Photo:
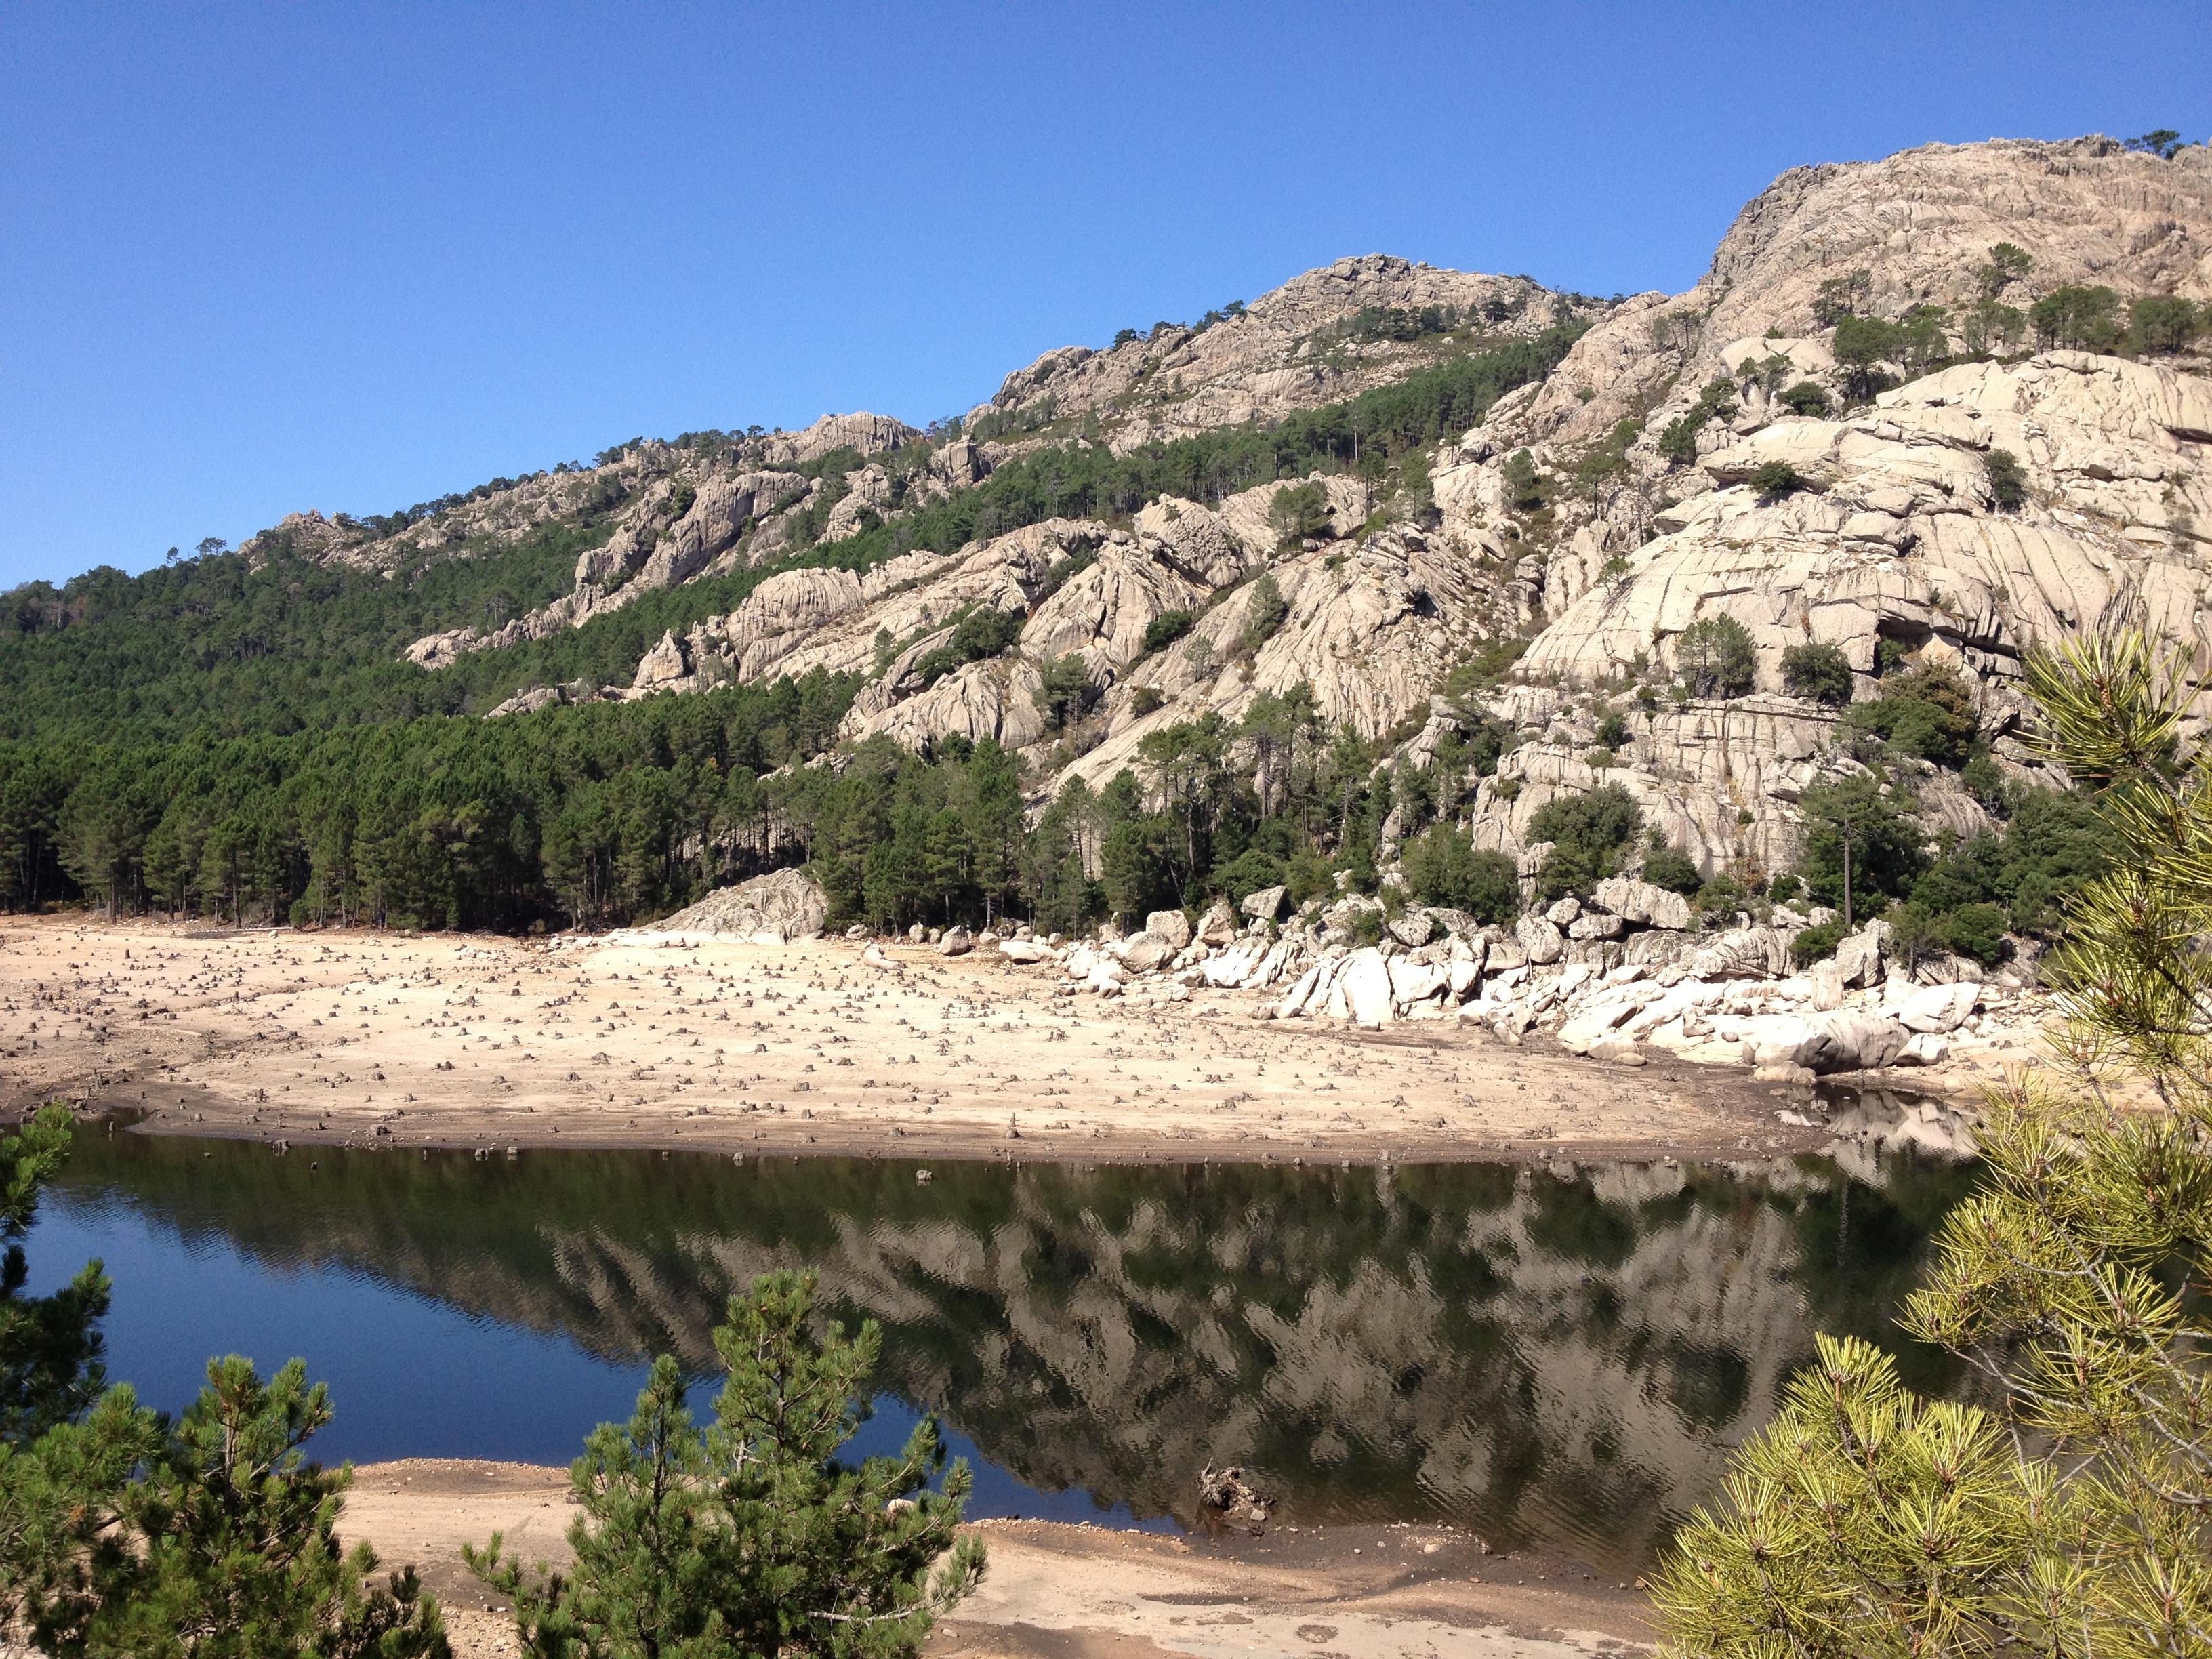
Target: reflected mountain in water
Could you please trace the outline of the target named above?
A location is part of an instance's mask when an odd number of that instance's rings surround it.
[[[884,1389],[939,1410],[989,1458],[1036,1488],[1085,1487],[1103,1501],[1196,1524],[1193,1479],[1207,1461],[1254,1468],[1290,1522],[1449,1516],[1502,1542],[1547,1541],[1626,1572],[1643,1565],[1674,1522],[1717,1488],[1728,1451],[1762,1423],[1817,1329],[1856,1331],[1899,1348],[1891,1314],[1915,1274],[1930,1229],[1970,1184],[1968,1171],[1897,1157],[1851,1172],[1819,1158],[1741,1166],[1163,1167],[954,1164],[918,1185],[913,1164],[827,1159],[736,1163],[701,1155],[531,1152],[514,1161],[318,1149],[320,1169],[255,1146],[88,1133],[58,1185],[84,1198],[124,1202],[190,1243],[212,1235],[272,1266],[336,1266],[366,1272],[482,1317],[552,1332],[616,1360],[668,1350],[703,1372],[714,1363],[709,1334],[729,1290],[770,1267],[816,1266],[838,1316],[884,1325]],[[1900,1346],[1911,1380],[1943,1389],[1955,1381],[1938,1355]]]

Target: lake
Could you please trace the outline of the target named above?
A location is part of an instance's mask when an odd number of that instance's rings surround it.
[[[859,1449],[888,1449],[925,1409],[939,1412],[979,1477],[972,1512],[1150,1527],[1198,1526],[1194,1480],[1206,1462],[1243,1464],[1288,1523],[1450,1519],[1505,1546],[1540,1542],[1626,1573],[1643,1565],[1688,1508],[1717,1492],[1729,1450],[1761,1424],[1818,1330],[1857,1332],[1893,1348],[1918,1386],[1955,1387],[1948,1359],[1905,1342],[1890,1323],[1937,1223],[1974,1178],[1960,1166],[1861,1152],[1731,1165],[1144,1166],[946,1163],[920,1182],[913,1163],[593,1152],[490,1158],[152,1138],[89,1127],[48,1196],[28,1244],[36,1291],[101,1255],[117,1287],[107,1328],[110,1373],[166,1409],[188,1402],[210,1353],[245,1352],[268,1370],[296,1354],[331,1389],[337,1418],[313,1448],[326,1461],[429,1455],[566,1463],[597,1421],[626,1417],[650,1355],[673,1352],[713,1390],[711,1331],[730,1289],[772,1267],[817,1267],[831,1313],[884,1326],[878,1411]]]

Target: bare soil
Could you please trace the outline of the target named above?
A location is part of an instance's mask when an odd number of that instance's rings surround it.
[[[990,1554],[983,1586],[932,1635],[930,1659],[1246,1659],[1254,1653],[1309,1655],[1315,1659],[1541,1659],[1638,1650],[1653,1639],[1650,1605],[1642,1593],[1566,1558],[1518,1553],[1500,1557],[1465,1531],[1431,1525],[1234,1529],[1216,1536],[1172,1537],[1032,1521],[977,1522]],[[518,1653],[506,1605],[460,1564],[460,1547],[503,1531],[510,1553],[561,1565],[568,1558],[562,1539],[571,1518],[566,1471],[512,1464],[413,1459],[360,1468],[341,1523],[349,1539],[368,1537],[388,1565],[414,1563],[444,1606],[459,1659],[505,1659]]]
[[[1117,1161],[1438,1160],[1570,1155],[1582,1158],[1808,1150],[1824,1136],[1775,1115],[1804,1091],[1753,1084],[1744,1072],[1662,1060],[1633,1070],[1569,1055],[1535,1036],[1519,1048],[1448,1018],[1364,1031],[1328,1022],[1255,1020],[1258,994],[1199,992],[1188,1002],[1148,1006],[1060,994],[1049,968],[1018,966],[988,951],[948,960],[927,947],[889,946],[880,967],[849,941],[678,949],[632,942],[351,932],[240,931],[144,922],[108,926],[47,917],[0,927],[0,1114],[15,1118],[51,1097],[135,1117],[142,1132],[255,1139],[297,1152],[318,1146],[694,1148],[740,1156],[806,1154]]]

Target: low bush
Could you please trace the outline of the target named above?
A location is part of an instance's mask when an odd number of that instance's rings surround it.
[[[1846,705],[1851,701],[1854,680],[1849,660],[1840,648],[1832,644],[1810,643],[1786,647],[1781,658],[1784,688],[1794,695],[1832,706]]]
[[[1147,626],[1143,637],[1143,648],[1147,652],[1155,652],[1167,648],[1186,635],[1194,625],[1197,619],[1195,613],[1187,610],[1170,610],[1154,618]]]
[[[1646,882],[1687,897],[1694,897],[1705,881],[1696,863],[1686,854],[1670,845],[1662,845],[1646,854],[1642,877]]]

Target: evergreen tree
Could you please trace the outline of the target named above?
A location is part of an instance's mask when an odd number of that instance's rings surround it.
[[[954,1532],[971,1485],[965,1462],[954,1462],[936,1493],[927,1484],[945,1465],[935,1420],[924,1419],[899,1454],[847,1466],[835,1455],[866,1414],[865,1391],[880,1350],[880,1328],[869,1321],[851,1338],[833,1321],[818,1341],[807,1334],[818,1283],[813,1274],[766,1274],[732,1301],[714,1342],[728,1373],[710,1426],[696,1425],[685,1406],[683,1375],[672,1357],[657,1360],[629,1424],[596,1429],[570,1474],[581,1512],[568,1530],[576,1564],[565,1574],[504,1560],[497,1534],[483,1551],[465,1551],[471,1565],[513,1602],[518,1634],[532,1659],[744,1659],[780,1654],[836,1656],[837,1659],[904,1659],[916,1652],[935,1619],[975,1588],[985,1565],[981,1542]]]
[[[1653,1587],[1673,1654],[1750,1658],[2040,1651],[2065,1656],[2203,1654],[2212,1621],[2212,1443],[2204,1364],[2212,1329],[2194,1284],[2212,1239],[2212,750],[2182,750],[2201,686],[2161,643],[2131,632],[2092,635],[2027,661],[2027,684],[2047,720],[2046,753],[2096,794],[2111,867],[2080,885],[2066,904],[2070,933],[2049,964],[2068,1015],[2046,1060],[1985,1091],[1983,1188],[1946,1219],[1929,1283],[1908,1304],[1906,1330],[1972,1361],[1994,1389],[1990,1406],[1921,1401],[1902,1386],[1893,1362],[1862,1341],[1820,1339],[1819,1363],[1793,1383],[1783,1413],[1739,1455],[1722,1504],[1692,1518]]]
[[[7,1413],[0,1427],[0,1630],[13,1621],[45,1652],[104,1659],[443,1659],[449,1654],[436,1602],[421,1593],[411,1568],[374,1585],[375,1552],[364,1542],[345,1551],[335,1529],[351,1469],[327,1471],[306,1460],[301,1448],[331,1416],[326,1393],[295,1359],[265,1385],[248,1361],[234,1357],[210,1362],[207,1387],[179,1423],[141,1407],[128,1384],[104,1389],[96,1322],[107,1309],[108,1285],[96,1261],[53,1297],[26,1300],[21,1237],[33,1214],[38,1188],[65,1157],[70,1120],[55,1106],[0,1143],[0,1234],[9,1240],[0,1311],[0,1380]]]

